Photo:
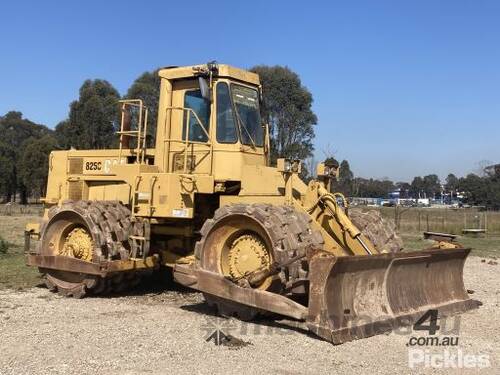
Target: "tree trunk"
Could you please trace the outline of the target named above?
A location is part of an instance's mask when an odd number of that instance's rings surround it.
[[[20,203],[26,206],[27,202],[28,195],[25,187],[24,186],[21,190],[20,197],[21,201]]]

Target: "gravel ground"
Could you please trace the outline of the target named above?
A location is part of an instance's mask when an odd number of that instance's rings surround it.
[[[448,373],[449,369],[429,370],[420,365],[412,370],[408,366],[410,334],[398,334],[382,335],[335,346],[306,334],[299,328],[291,329],[284,328],[283,322],[254,324],[216,318],[204,304],[200,294],[168,290],[155,293],[78,300],[62,298],[40,287],[24,291],[0,290],[0,374],[40,373],[64,374],[75,373],[81,374],[101,372],[110,373],[262,373],[285,374],[320,373],[413,373],[428,372]],[[473,297],[482,301],[484,305],[480,309],[461,315],[458,347],[450,348],[451,352],[472,355],[488,355],[490,367],[483,369],[482,373],[500,373],[500,266],[483,262],[478,257],[471,257],[466,264],[465,277],[467,288],[475,291]],[[230,345],[218,346],[205,340],[217,325],[237,338]],[[424,348],[432,353],[443,353],[443,348]]]

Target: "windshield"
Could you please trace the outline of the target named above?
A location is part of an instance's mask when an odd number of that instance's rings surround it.
[[[237,112],[237,119],[240,125],[240,134],[242,143],[248,145],[254,145],[259,147],[263,147],[263,142],[264,134],[260,118],[258,94],[257,90],[242,86],[233,84],[231,87],[233,103]]]

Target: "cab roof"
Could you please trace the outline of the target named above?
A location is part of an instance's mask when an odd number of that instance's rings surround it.
[[[259,76],[252,72],[224,64],[218,64],[218,77],[224,77],[231,78],[259,86],[260,85]],[[168,67],[160,69],[158,73],[160,77],[171,80],[194,77],[196,76],[199,68],[206,68],[206,65],[202,64],[203,65],[198,65],[179,67]]]

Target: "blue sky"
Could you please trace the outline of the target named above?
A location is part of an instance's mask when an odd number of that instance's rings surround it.
[[[357,176],[407,180],[416,175],[436,173],[443,177],[449,172],[461,175],[474,171],[482,160],[500,161],[500,1],[282,1],[145,1],[141,2],[113,1],[18,1],[4,2],[0,7],[0,114],[19,109],[30,120],[53,127],[67,116],[69,103],[77,97],[79,87],[86,78],[105,78],[123,94],[138,75],[147,70],[166,65],[189,65],[214,59],[240,67],[250,67],[256,64],[287,65],[301,76],[303,83],[313,94],[315,111],[319,120],[316,129],[316,157],[321,160],[325,153],[335,152],[335,157],[348,159]]]

